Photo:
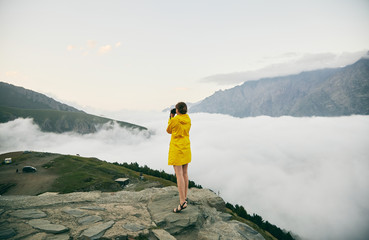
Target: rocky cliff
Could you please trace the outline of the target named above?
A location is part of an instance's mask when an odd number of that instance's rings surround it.
[[[286,115],[299,117],[304,116],[337,116],[357,114],[369,115],[369,58],[363,58],[357,62],[343,68],[327,69],[305,72],[299,74],[280,77],[262,79],[255,81],[249,81],[239,86],[226,90],[217,92],[211,96],[203,100],[198,104],[190,108],[190,112],[203,112],[227,114],[237,117],[246,117],[264,115],[275,117]]]
[[[93,192],[81,192],[66,194],[58,194],[48,193],[37,196],[0,196],[0,239],[142,239],[160,240],[181,239],[224,239],[235,240],[239,239],[262,240],[263,236],[246,224],[233,220],[231,215],[225,212],[225,204],[223,200],[210,190],[192,188],[189,192],[189,206],[180,213],[173,213],[172,209],[178,205],[178,193],[176,187],[168,187],[164,188],[151,188],[138,192],[123,191],[111,193]]]

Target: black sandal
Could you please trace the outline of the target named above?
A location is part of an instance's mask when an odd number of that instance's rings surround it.
[[[174,209],[173,210],[174,213],[179,213],[180,212],[188,206],[186,206],[184,207],[185,204],[187,204],[186,200],[185,202],[182,202],[184,203],[179,205],[178,204],[179,208],[178,207]]]
[[[185,204],[187,205],[183,207],[183,209],[187,208],[188,204],[188,198],[186,198],[183,205]]]

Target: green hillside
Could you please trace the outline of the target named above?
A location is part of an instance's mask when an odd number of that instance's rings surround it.
[[[51,109],[63,111],[83,112],[79,110],[65,104],[59,102],[43,94],[27,89],[3,82],[0,82],[0,106],[4,106],[25,109]]]
[[[109,163],[95,158],[89,158],[78,156],[54,154],[55,153],[27,152],[14,152],[0,155],[1,164],[0,165],[0,195],[37,195],[46,192],[52,192],[67,193],[81,191],[91,191],[95,190],[116,192],[123,189],[115,180],[119,178],[129,178],[130,182],[129,190],[137,191],[149,187],[162,187],[176,185],[171,181],[144,174],[141,180],[140,173],[116,164]],[[21,173],[24,166],[32,166],[37,169],[37,173]],[[12,164],[3,164],[4,158],[12,158]],[[20,171],[16,175],[16,169]]]
[[[14,120],[18,118],[32,118],[42,131],[60,133],[72,131],[77,132],[82,134],[93,133],[97,131],[97,127],[102,124],[113,122],[114,120],[89,114],[57,101],[42,94],[26,89],[6,83],[0,81],[0,123],[3,123]],[[122,127],[139,130],[147,130],[147,128],[133,124],[121,121],[115,121]]]
[[[0,106],[0,123],[3,123],[14,120],[18,118],[33,118],[34,122],[40,127],[42,131],[60,133],[64,132],[73,131],[84,134],[96,132],[96,125],[103,124],[114,121],[107,118],[100,117],[82,112],[72,112],[52,110],[40,109],[27,109],[13,108]],[[132,129],[147,130],[147,128],[133,124],[125,122],[120,121],[116,121],[120,126]]]

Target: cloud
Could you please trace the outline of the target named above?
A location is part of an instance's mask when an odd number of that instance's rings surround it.
[[[190,178],[196,182],[217,192],[228,202],[243,205],[250,214],[256,213],[272,223],[310,239],[365,239],[369,234],[369,204],[367,200],[369,196],[369,116],[356,116],[325,118],[321,117],[303,118],[284,117],[274,118],[264,116],[240,119],[222,115],[197,113],[190,115],[192,120],[191,141],[193,159],[189,169]],[[145,134],[134,134],[117,126],[111,128],[105,127],[95,134],[82,135],[70,133],[58,134],[41,132],[29,119],[20,119],[0,125],[0,152],[27,150],[44,151],[95,157],[112,162],[137,162],[141,165],[145,164],[155,169],[173,173],[172,167],[166,165],[170,135],[165,132],[168,114],[162,113],[137,114],[133,112],[122,113],[114,118],[145,125],[154,133],[149,139]]]
[[[186,87],[176,87],[175,90],[178,91],[187,91],[190,89]]]
[[[107,53],[111,51],[112,49],[111,45],[106,45],[99,48],[99,54],[102,55]]]
[[[69,45],[65,48],[69,51],[73,51],[71,50],[77,49],[79,53],[85,56],[89,55],[92,53],[98,53],[98,55],[103,55],[109,52],[113,49],[112,45],[108,44],[103,46],[98,47],[98,45],[97,41],[93,40],[88,40],[86,44],[86,45],[78,47],[78,46],[73,45]],[[122,42],[118,42],[113,46],[117,47],[115,48],[120,47],[121,43]]]
[[[358,52],[337,54],[329,53],[309,54],[287,53],[273,59],[269,58],[265,62],[277,62],[257,70],[211,75],[200,80],[202,82],[211,82],[220,85],[234,85],[242,83],[246,81],[255,80],[268,77],[285,76],[283,75],[297,74],[303,71],[308,71],[327,68],[333,68],[342,67],[353,63],[367,54],[367,50]]]
[[[77,47],[73,45],[69,45],[65,48],[69,51],[71,51]]]
[[[90,48],[95,48],[97,44],[97,42],[93,40],[88,40],[87,43],[87,48],[92,49]]]

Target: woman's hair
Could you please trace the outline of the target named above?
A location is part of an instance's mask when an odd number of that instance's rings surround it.
[[[186,114],[187,112],[187,106],[184,102],[181,102],[177,103],[175,107],[177,107],[175,108],[179,110],[177,111],[181,114]]]

